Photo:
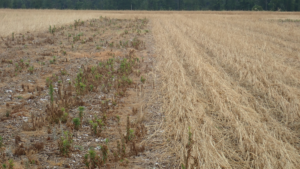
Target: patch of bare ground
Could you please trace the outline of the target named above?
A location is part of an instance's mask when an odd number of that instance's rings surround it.
[[[153,41],[149,32],[149,20],[145,18],[119,19],[104,17],[83,21],[77,20],[71,24],[57,27],[52,24],[46,32],[29,32],[12,35],[1,39],[0,72],[1,79],[0,84],[1,107],[0,118],[1,148],[0,163],[7,166],[13,163],[18,168],[146,168],[156,164],[148,162],[153,160],[149,154],[152,145],[147,144],[149,135],[153,133],[152,126],[159,118],[155,117],[159,111],[159,104],[150,102],[159,83],[158,75],[154,70],[155,59],[153,51]]]

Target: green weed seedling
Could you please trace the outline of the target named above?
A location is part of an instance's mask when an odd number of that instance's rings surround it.
[[[49,77],[47,77],[46,80],[46,85],[49,86],[51,82]]]
[[[62,136],[60,140],[58,142],[59,150],[61,154],[61,155],[66,156],[68,157],[69,155],[69,153],[71,149],[73,140],[72,139],[72,134],[67,131],[65,133],[64,131],[64,136]]]
[[[118,121],[118,126],[120,123],[120,116],[118,114],[116,117]]]
[[[29,73],[32,74],[33,74],[34,68],[35,67],[31,66],[28,68]]]
[[[82,106],[81,106],[77,109],[79,109],[79,118],[82,120],[84,114],[83,113],[83,112],[85,108]]]
[[[56,31],[56,27],[54,25],[51,31],[52,35],[53,33],[53,36]]]
[[[85,89],[86,85],[84,83],[80,82],[79,86],[80,84],[80,93],[84,93],[83,92]]]
[[[78,118],[74,118],[73,120],[74,128],[75,130],[79,130],[80,124],[80,119]]]
[[[96,159],[96,153],[94,149],[90,149],[89,152],[88,157],[89,155],[90,160],[90,164],[93,169],[95,167],[97,162]]]
[[[97,130],[98,124],[93,122],[91,119],[89,122],[92,128],[92,133],[93,135],[97,135],[98,131]]]
[[[114,42],[110,42],[112,43],[109,43],[109,47],[112,47],[110,48],[114,47]]]
[[[65,108],[60,109],[62,110],[63,114],[62,119],[61,117],[61,122],[66,123],[68,119],[68,115],[69,116],[67,112],[65,112]]]
[[[61,70],[61,73],[63,76],[67,74],[68,73],[64,70]]]
[[[6,112],[6,117],[9,117],[10,115],[10,111],[8,109]]]
[[[140,81],[143,83],[145,83],[146,80],[142,75]]]
[[[107,145],[103,145],[102,147],[101,145],[102,157],[103,163],[105,164],[107,160],[108,156],[108,149]],[[106,144],[108,144],[108,139],[105,140],[107,141]]]
[[[13,169],[14,167],[14,163],[12,159],[10,159],[9,162],[9,169]]]
[[[90,87],[90,91],[93,91],[94,87],[93,85],[88,86]]]
[[[96,68],[94,65],[91,69],[93,75],[94,75]]]
[[[19,67],[18,63],[16,63],[15,66],[15,72],[18,72],[20,68]]]
[[[50,81],[49,88],[50,102],[53,107],[54,98],[53,93],[54,95],[54,91],[52,83]]]
[[[0,138],[0,147],[1,149],[4,145],[3,142],[3,139],[1,135]]]
[[[88,169],[90,165],[88,158],[89,160],[89,154],[86,154],[85,153],[83,162]]]

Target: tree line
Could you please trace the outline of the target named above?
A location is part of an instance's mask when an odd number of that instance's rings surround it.
[[[29,9],[77,9],[112,10],[177,10],[252,10],[291,11],[300,11],[300,0],[0,0],[0,8]]]

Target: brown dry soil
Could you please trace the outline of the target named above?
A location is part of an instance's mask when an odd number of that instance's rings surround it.
[[[101,18],[84,21],[76,21],[72,24],[54,28],[54,26],[43,32],[29,32],[0,38],[0,135],[3,139],[3,145],[0,152],[0,164],[9,165],[9,160],[13,160],[14,168],[87,168],[85,162],[92,168],[151,168],[156,166],[155,157],[149,155],[151,151],[151,146],[145,144],[147,136],[154,132],[151,127],[159,115],[159,104],[150,102],[152,94],[155,90],[158,76],[152,71],[155,61],[152,36],[149,32],[150,28],[147,18],[126,20],[99,17]],[[84,107],[83,115],[79,129],[77,130],[72,119],[79,118],[79,105]],[[53,101],[51,103],[50,86],[53,86]],[[97,153],[93,159],[93,152]],[[86,154],[90,155],[84,160]],[[73,143],[68,145],[68,140]]]

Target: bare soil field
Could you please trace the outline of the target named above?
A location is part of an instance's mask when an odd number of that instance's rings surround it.
[[[8,167],[13,162],[16,168],[172,168],[297,168],[300,164],[300,116],[299,112],[300,104],[300,13],[266,12],[208,12],[97,11],[15,10],[0,10],[0,20],[7,25],[0,25],[0,89],[1,117],[0,128],[1,163]]]
[[[148,24],[149,20],[135,18],[131,20],[115,19],[104,17],[99,17],[95,19],[82,21],[77,19],[73,24],[61,26],[49,26],[48,30],[40,32],[27,32],[19,34],[14,34],[8,38],[2,38],[1,49],[1,121],[0,125],[1,131],[1,163],[9,165],[9,160],[13,160],[16,168],[87,168],[103,167],[110,168],[134,168],[138,166],[131,158],[137,156],[146,149],[141,142],[147,133],[144,121],[143,107],[146,99],[152,94],[147,91],[154,89],[154,78],[149,74],[152,70],[154,60],[146,49],[150,47]]]

